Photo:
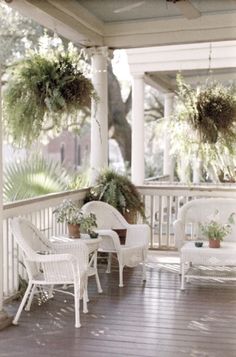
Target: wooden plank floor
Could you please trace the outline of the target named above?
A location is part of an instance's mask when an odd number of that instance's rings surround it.
[[[90,298],[88,315],[81,313],[82,328],[74,329],[74,321],[73,298],[59,293],[51,300],[39,306],[36,300],[30,312],[23,312],[18,326],[12,326],[0,333],[0,356],[23,357],[53,356],[58,357],[126,357],[130,356],[139,357],[223,357],[236,357],[236,283],[191,282],[184,293],[179,290],[179,276],[175,269],[178,266],[174,263],[164,264],[157,264],[153,253],[147,271],[147,280],[144,285],[141,281],[141,268],[125,269],[124,278],[125,288],[118,288],[118,271],[115,265],[111,274],[105,274],[105,268],[101,265],[100,272],[101,282],[104,291],[102,295],[97,294],[93,277],[89,282],[89,294]],[[18,303],[8,306],[9,311],[14,312]]]

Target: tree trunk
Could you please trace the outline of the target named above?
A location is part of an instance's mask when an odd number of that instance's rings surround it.
[[[108,98],[109,112],[108,117],[109,133],[109,137],[116,140],[120,148],[123,159],[130,165],[131,161],[131,127],[126,118],[129,111],[131,107],[131,92],[129,95],[125,103],[122,99],[120,85],[116,77],[113,73],[111,63],[108,63]]]

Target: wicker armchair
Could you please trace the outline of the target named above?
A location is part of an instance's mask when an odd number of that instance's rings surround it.
[[[26,304],[25,310],[30,310],[31,303],[37,288],[48,286],[51,293],[54,285],[72,284],[74,288],[75,320],[75,327],[80,327],[80,300],[83,296],[83,313],[88,312],[87,307],[87,278],[88,256],[88,249],[85,243],[81,241],[78,242],[79,248],[77,251],[77,257],[71,254],[57,254],[60,247],[53,246],[50,242],[32,223],[25,219],[21,218],[14,218],[11,222],[11,226],[12,232],[22,252],[24,264],[28,275],[28,286],[25,293],[14,319],[12,323],[17,324],[23,308]]]
[[[110,205],[104,202],[98,201],[92,201],[85,204],[81,209],[86,213],[93,212],[96,216],[98,226],[96,230],[102,238],[100,245],[99,251],[109,253],[108,266],[107,271],[109,274],[111,267],[111,257],[114,252],[117,256],[119,267],[119,287],[123,287],[123,272],[124,266],[134,267],[141,263],[143,267],[143,280],[146,280],[145,262],[149,243],[149,237],[150,233],[148,225],[144,224],[129,224],[120,213],[120,212]],[[112,229],[127,229],[126,240],[125,245],[121,245],[118,234]]]

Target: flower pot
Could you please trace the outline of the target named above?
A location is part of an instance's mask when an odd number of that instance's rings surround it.
[[[118,234],[120,240],[120,244],[123,245],[125,245],[126,239],[126,237],[127,229],[111,229],[114,231]]]
[[[78,224],[75,225],[71,224],[68,223],[68,234],[70,238],[80,238],[80,225]]]
[[[216,239],[209,239],[209,248],[220,248],[220,240]]]
[[[125,211],[123,215],[126,220],[129,224],[136,224],[137,222],[137,212],[133,210],[129,210],[131,211]]]

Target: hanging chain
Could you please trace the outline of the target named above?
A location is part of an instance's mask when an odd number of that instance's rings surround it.
[[[212,75],[213,72],[211,67],[212,61],[212,43],[210,43],[209,49],[209,53],[208,62],[209,60],[208,73],[210,75]]]

